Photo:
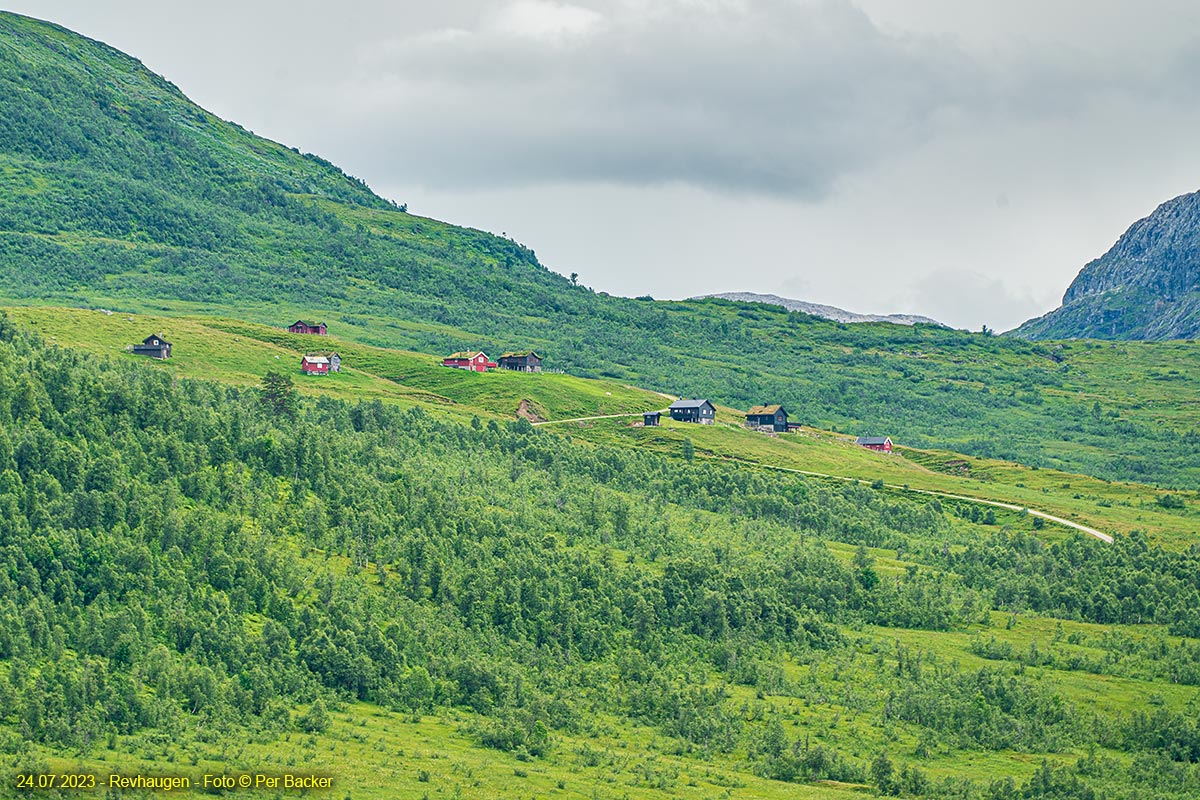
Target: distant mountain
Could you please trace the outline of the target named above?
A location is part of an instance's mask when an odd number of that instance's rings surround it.
[[[832,306],[785,298],[776,295],[747,292],[732,292],[707,295],[691,299],[703,299],[714,298],[744,302],[755,302],[781,306],[789,311],[797,311],[822,318],[844,323],[882,322],[906,325],[921,323],[949,327],[938,321],[925,316],[904,314],[874,315],[851,312]]]
[[[1200,192],[1179,196],[1160,205],[1151,215],[1134,223],[1108,252],[1085,266],[1068,288],[1058,309],[1021,325],[1012,335],[1033,339],[1086,338],[1138,340],[1190,339],[1200,337]]]

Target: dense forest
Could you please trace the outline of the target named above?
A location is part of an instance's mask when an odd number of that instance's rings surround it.
[[[559,737],[584,733],[607,717],[652,728],[692,759],[732,759],[743,769],[781,781],[846,780],[912,796],[1188,797],[1200,776],[1200,727],[1195,710],[1168,704],[1137,712],[1087,710],[1026,669],[1039,666],[1200,686],[1200,643],[1114,633],[1081,659],[1056,646],[1013,655],[993,638],[974,645],[988,664],[970,669],[918,647],[862,639],[863,627],[964,632],[995,609],[1106,623],[1159,623],[1178,636],[1199,634],[1200,548],[1168,553],[1135,536],[1109,546],[1080,536],[1044,543],[1024,518],[972,522],[955,508],[854,484],[844,486],[578,443],[520,422],[453,424],[420,409],[297,399],[279,375],[252,391],[172,378],[162,372],[46,346],[0,319],[0,748],[9,770],[27,768],[42,747],[82,754],[157,737],[271,737],[324,729],[333,710],[357,699],[412,713],[459,707],[478,715],[468,734],[480,745],[536,759],[552,756]],[[831,709],[848,704],[883,728],[909,731],[933,748],[1041,753],[1102,748],[1086,758],[1049,760],[1027,785],[1003,779],[981,785],[927,776],[919,755],[847,752],[783,711],[784,697]],[[905,559],[902,571],[879,569],[871,548],[886,548]],[[852,560],[835,556],[833,541],[859,547]],[[759,701],[738,700],[739,686],[753,689]]]
[[[782,401],[801,422],[858,433],[887,433],[902,442],[1122,479],[1187,487],[1200,478],[1200,457],[1191,443],[1192,423],[1165,412],[1195,375],[1194,359],[1168,345],[1138,349],[1139,361],[1162,368],[1130,370],[1128,349],[1097,350],[1086,344],[1039,344],[930,326],[840,325],[776,308],[718,301],[666,302],[605,296],[541,266],[532,250],[511,240],[410,215],[320,158],[269,142],[207,113],[127,55],[54,26],[0,13],[0,294],[10,299],[131,310],[202,309],[279,325],[281,316],[323,314],[349,338],[436,354],[467,348],[545,350],[551,366],[586,376],[611,377],[673,394],[704,397],[735,407]]]

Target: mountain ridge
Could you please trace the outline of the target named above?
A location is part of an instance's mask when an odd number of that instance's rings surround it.
[[[780,306],[789,311],[796,311],[836,322],[852,324],[878,322],[906,325],[921,324],[929,324],[945,327],[951,327],[927,316],[908,314],[863,314],[849,311],[833,306],[786,298],[776,295],[751,292],[729,292],[703,295],[689,299],[698,300],[714,298],[740,302],[752,302]]]

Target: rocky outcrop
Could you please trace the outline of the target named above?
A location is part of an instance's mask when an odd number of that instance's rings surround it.
[[[1196,338],[1200,331],[1200,192],[1179,196],[1159,206],[1151,215],[1133,224],[1107,253],[1086,265],[1068,288],[1058,309],[1023,324],[1012,335],[1036,339],[1069,338],[1136,339],[1153,340]]]

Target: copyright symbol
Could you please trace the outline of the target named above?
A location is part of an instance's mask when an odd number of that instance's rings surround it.
[[[247,774],[244,774],[239,777],[239,785],[243,788],[251,786],[252,780],[251,776]]]

